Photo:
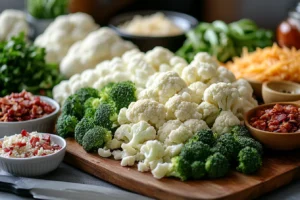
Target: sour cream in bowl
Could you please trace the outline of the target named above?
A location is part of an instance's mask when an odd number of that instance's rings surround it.
[[[20,134],[10,135],[12,136],[6,136],[0,140],[0,168],[5,171],[12,174],[20,176],[37,176],[45,174],[56,169],[63,159],[65,154],[66,147],[66,143],[64,139],[56,135],[44,133],[32,132],[30,133],[24,130],[22,130]]]

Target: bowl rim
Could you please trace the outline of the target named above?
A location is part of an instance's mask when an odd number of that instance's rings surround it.
[[[19,121],[5,122],[0,121],[0,125],[10,125],[14,124],[14,125],[27,123],[34,122],[45,119],[49,118],[58,114],[60,110],[60,106],[55,100],[51,98],[46,96],[34,95],[40,97],[42,101],[44,101],[49,104],[53,107],[55,107],[55,110],[51,113],[40,118],[32,119],[23,121]]]
[[[270,81],[264,82],[262,86],[262,90],[267,90],[265,91],[271,92],[275,94],[289,97],[295,97],[299,96],[300,98],[300,93],[296,94],[292,94],[288,93],[280,92],[276,90],[270,88],[269,85],[269,84],[274,83],[281,83],[291,85],[299,88],[300,90],[300,84],[290,81],[281,81],[279,80],[277,81],[273,80],[275,81]]]
[[[49,134],[51,138],[52,137],[56,138],[62,141],[63,143],[63,145],[61,149],[54,153],[43,156],[37,156],[25,158],[13,158],[0,156],[0,160],[16,160],[18,161],[31,160],[44,159],[49,158],[56,155],[62,151],[65,151],[67,144],[65,139],[60,136],[56,135],[57,134],[45,133],[39,133],[42,134]],[[0,138],[0,142],[1,141],[5,138],[3,137],[4,138]],[[9,137],[10,137],[10,136],[6,136]],[[10,135],[12,136],[14,135]]]
[[[187,32],[196,27],[199,23],[199,21],[194,17],[190,15],[180,12],[173,11],[167,10],[158,10],[152,9],[150,10],[138,10],[127,12],[122,13],[114,17],[109,21],[108,26],[117,32],[120,36],[133,38],[140,39],[159,39],[174,38],[181,37],[187,33]],[[182,33],[174,35],[158,36],[149,36],[137,35],[131,34],[121,30],[116,22],[117,21],[127,16],[130,16],[131,18],[135,15],[141,15],[143,16],[158,13],[156,12],[160,12],[164,14],[168,17],[168,15],[175,15],[183,19],[187,19],[185,20],[188,21],[191,26],[188,30],[182,30]]]
[[[249,123],[250,113],[250,112],[254,112],[254,111],[259,109],[262,108],[269,107],[273,106],[277,104],[282,104],[286,105],[290,104],[297,105],[295,106],[300,107],[300,105],[296,103],[292,102],[275,102],[273,103],[263,104],[255,107],[251,109],[244,114],[244,121],[246,126],[250,129],[253,129],[258,132],[257,133],[261,134],[262,133],[272,135],[296,135],[300,134],[300,132],[287,132],[281,133],[283,132],[277,132],[265,131],[254,127]]]

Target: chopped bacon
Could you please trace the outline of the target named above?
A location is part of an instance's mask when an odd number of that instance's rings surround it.
[[[258,110],[255,114],[250,120],[250,124],[254,127],[259,129],[262,130],[274,132],[288,133],[289,132],[295,132],[299,131],[300,127],[300,108],[293,105],[284,105],[276,104],[273,108],[269,108],[264,110]]]
[[[30,93],[25,91],[20,92],[22,93],[13,93],[4,97],[0,98],[0,121],[8,122],[13,121],[25,121],[27,120],[39,118],[51,113],[55,110],[53,107],[45,102],[41,101],[40,97],[36,96],[34,96]]]

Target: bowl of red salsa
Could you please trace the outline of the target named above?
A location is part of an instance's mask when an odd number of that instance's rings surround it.
[[[54,131],[55,124],[60,108],[59,104],[51,98],[43,96],[37,96],[25,91],[18,93],[13,93],[4,97],[0,97],[0,137],[4,137],[4,135],[12,135],[18,133],[24,129],[30,131],[48,132],[50,133]]]
[[[247,126],[254,138],[258,140],[266,146],[272,149],[283,150],[290,150],[300,148],[300,102],[280,102],[278,103],[273,103],[261,105],[254,108],[250,110],[246,113],[244,117],[246,126]]]

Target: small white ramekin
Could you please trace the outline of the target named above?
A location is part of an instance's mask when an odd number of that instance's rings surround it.
[[[42,96],[40,96],[41,100],[49,104],[55,108],[54,112],[51,113],[41,118],[24,121],[18,122],[0,122],[0,138],[7,136],[16,134],[20,133],[23,129],[29,132],[35,131],[39,132],[48,133],[52,133],[54,130],[56,122],[60,109],[60,107],[58,103],[52,99],[48,97]]]
[[[58,152],[44,156],[33,157],[29,158],[8,158],[0,156],[0,167],[2,170],[14,175],[19,176],[29,177],[38,176],[49,173],[50,172],[56,169],[62,161],[64,157],[66,150],[66,141],[61,137],[56,135],[50,134],[50,138],[54,143],[59,145],[62,147]]]

